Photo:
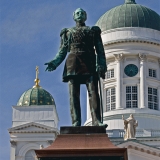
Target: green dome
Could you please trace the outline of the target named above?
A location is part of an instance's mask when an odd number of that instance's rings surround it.
[[[52,95],[41,87],[34,87],[24,92],[21,96],[17,104],[17,106],[24,106],[39,105],[54,105],[55,103],[53,98]]]
[[[135,3],[135,0],[125,0],[125,3],[122,5],[116,7],[108,11],[100,17],[101,18],[97,21],[96,25],[100,27],[102,31],[104,31],[117,28],[128,27],[136,27],[149,28],[160,31],[160,16],[154,11],[146,7]]]

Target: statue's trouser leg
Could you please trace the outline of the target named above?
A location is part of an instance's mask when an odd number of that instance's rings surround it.
[[[72,125],[75,126],[81,126],[81,116],[80,101],[80,83],[75,82],[72,78],[68,83],[69,83],[69,87],[70,99],[70,109],[72,121]]]
[[[100,106],[100,100],[98,92],[98,81],[97,77],[92,76],[91,78],[90,76],[90,79],[86,81],[86,85],[88,90],[88,94],[89,98],[90,108],[92,119],[92,125],[94,126],[98,126],[101,121]]]

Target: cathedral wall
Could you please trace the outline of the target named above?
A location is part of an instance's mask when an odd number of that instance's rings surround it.
[[[113,29],[106,31],[102,32],[102,40],[104,44],[107,44],[108,43],[126,40],[134,40],[141,41],[145,40],[149,42],[153,42],[155,43],[160,41],[160,33],[159,31],[147,28],[133,27],[125,27],[123,28],[119,28]]]
[[[57,113],[55,107],[56,106],[29,106],[25,107],[21,106],[17,106],[13,107],[13,127],[17,126],[30,122],[34,122],[38,123],[52,127],[57,127],[58,119]]]

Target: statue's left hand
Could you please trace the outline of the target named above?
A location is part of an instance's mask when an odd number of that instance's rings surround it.
[[[50,72],[56,69],[55,65],[51,62],[53,61],[43,64],[45,65],[49,65],[47,66],[45,71],[49,70],[48,71]]]

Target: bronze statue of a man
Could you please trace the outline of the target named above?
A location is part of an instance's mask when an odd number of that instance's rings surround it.
[[[64,69],[63,76],[63,82],[69,82],[70,102],[70,109],[72,121],[72,126],[81,126],[81,119],[80,96],[80,84],[86,84],[87,89],[89,98],[91,115],[92,117],[92,126],[103,126],[107,127],[107,125],[101,123],[100,104],[100,100],[98,92],[98,84],[99,74],[104,80],[106,70],[107,70],[104,50],[101,38],[101,32],[100,28],[96,26],[91,27],[84,25],[87,18],[86,12],[83,9],[79,8],[73,13],[73,17],[76,23],[76,26],[72,28],[66,28],[62,30],[60,34],[61,38],[61,44],[60,48],[58,52],[53,60],[44,64],[49,66],[47,66],[46,70],[51,71],[55,70],[61,63],[65,58],[68,52],[70,52],[67,57]],[[94,53],[96,49],[96,54]]]

